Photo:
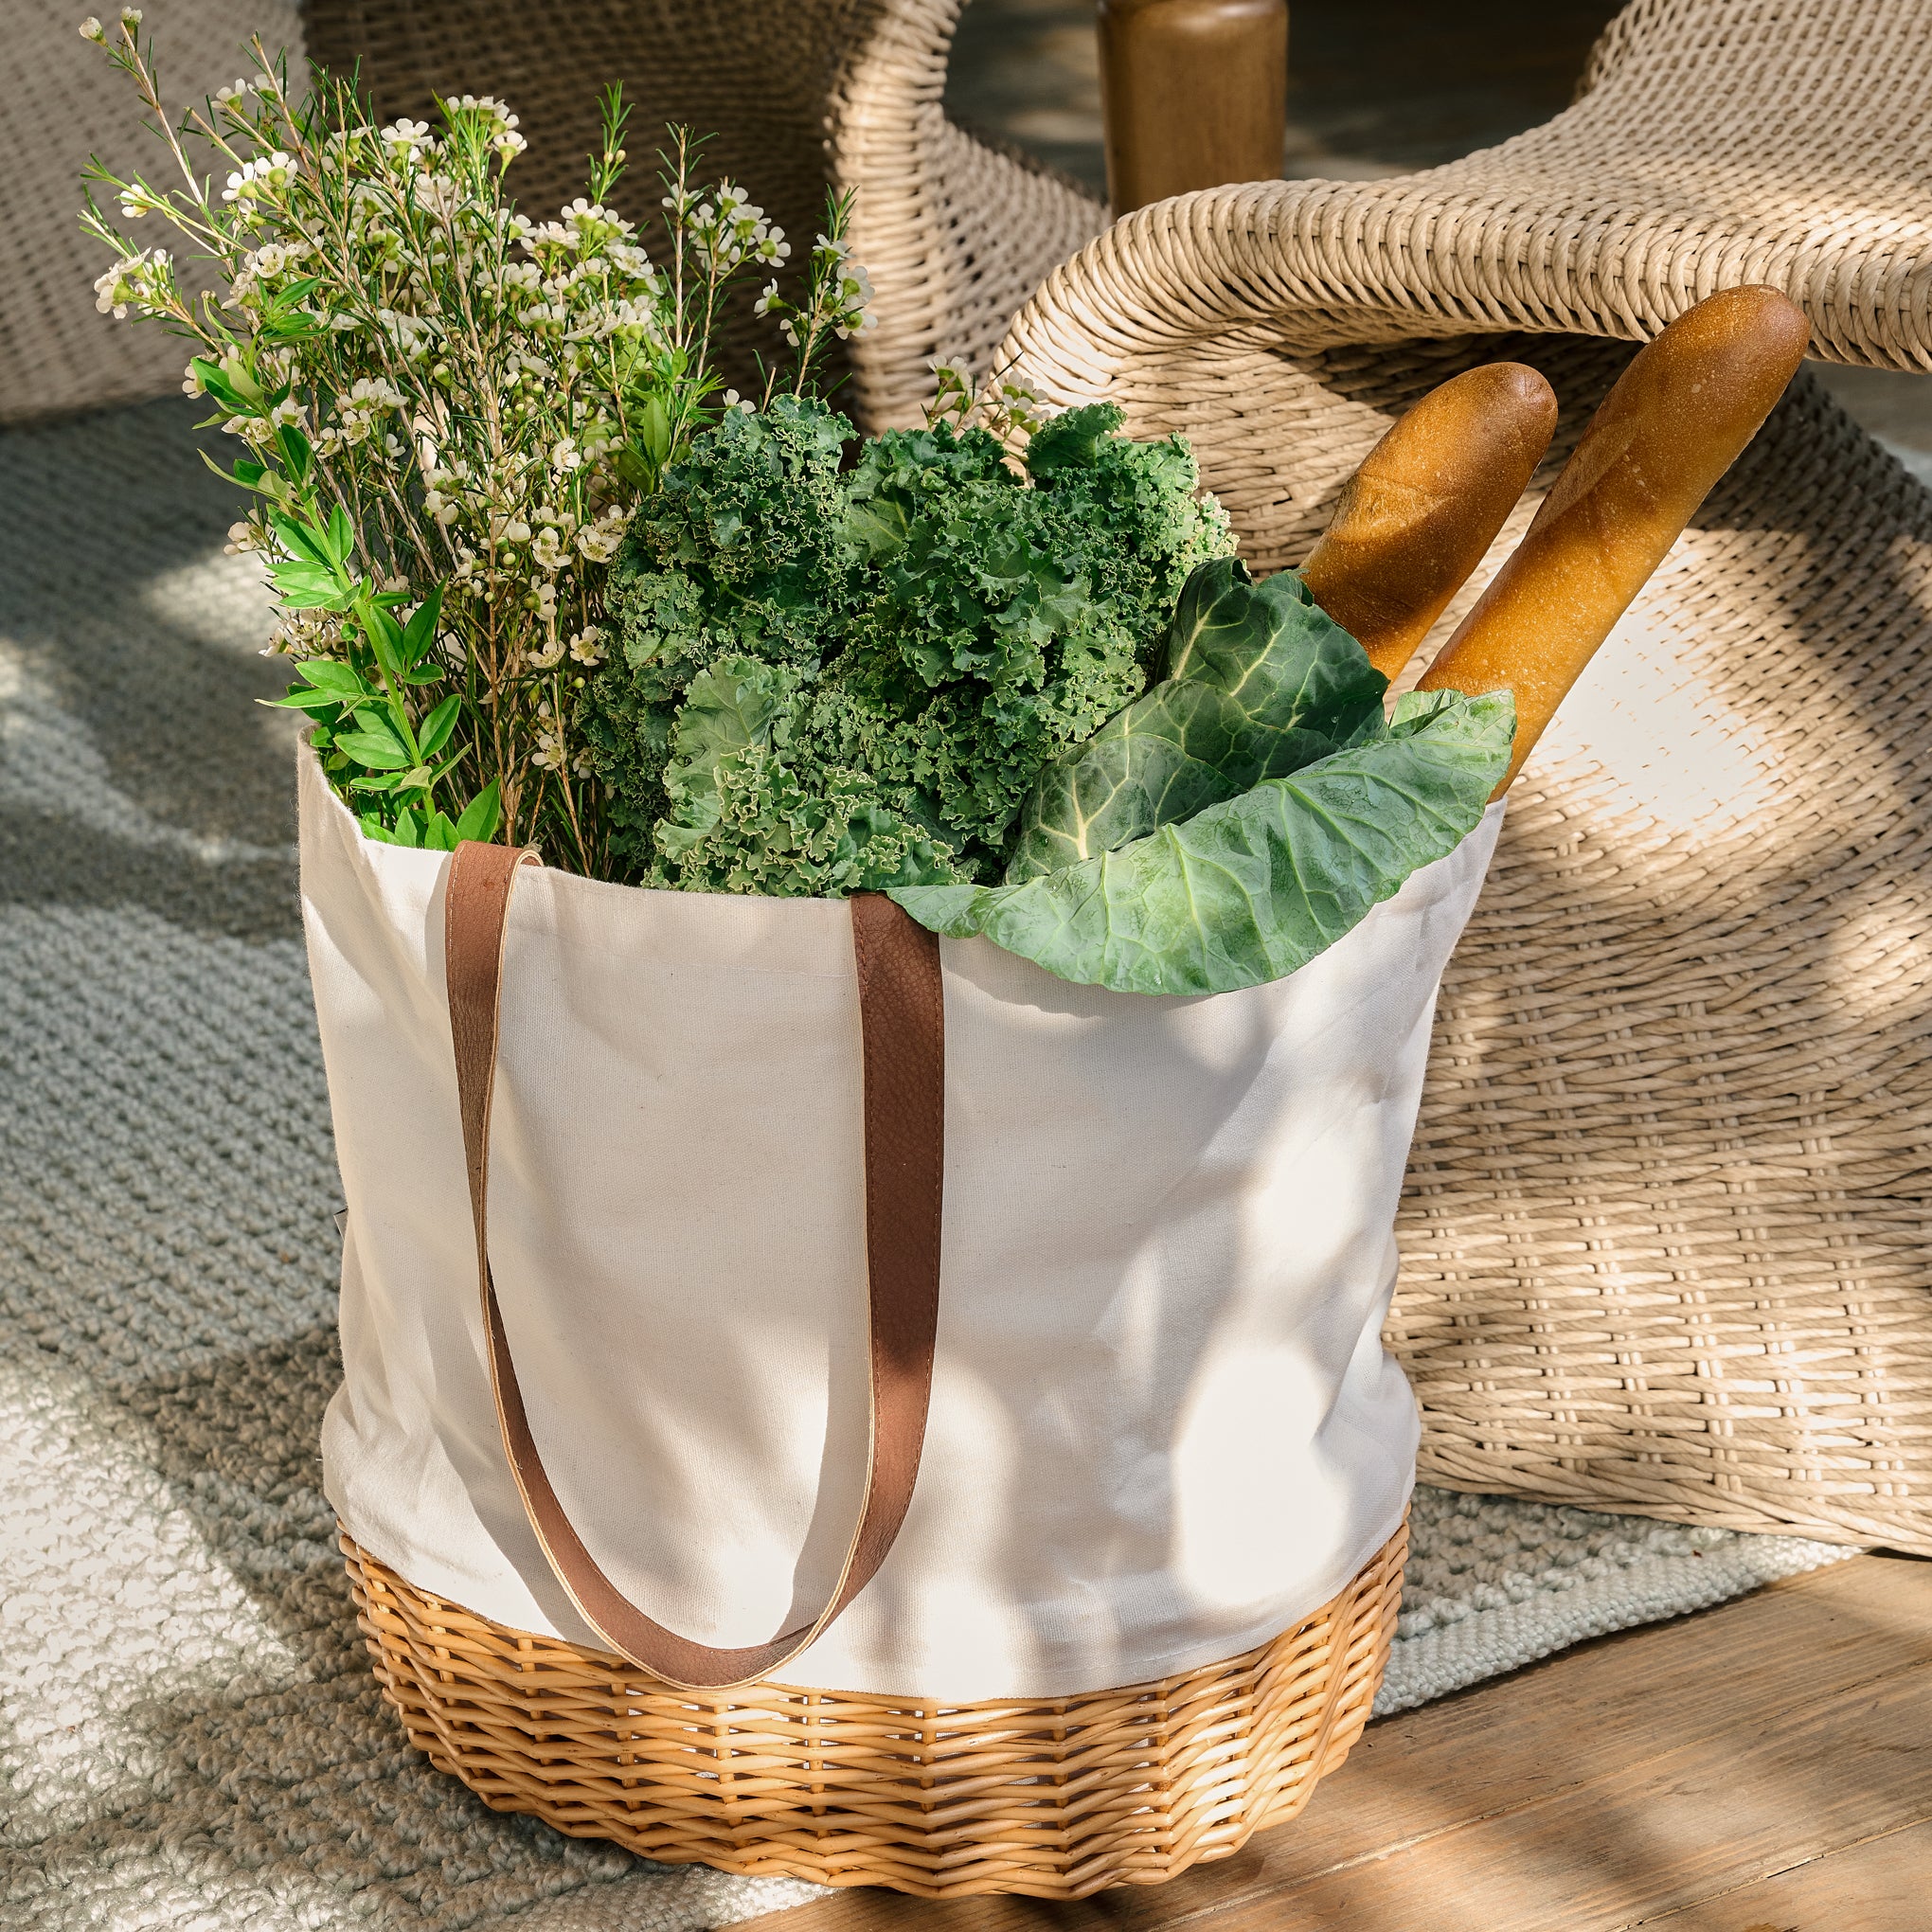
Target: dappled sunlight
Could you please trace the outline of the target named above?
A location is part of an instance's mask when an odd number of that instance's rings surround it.
[[[273,626],[273,604],[259,558],[248,553],[232,554],[213,546],[206,554],[162,569],[134,586],[139,604],[154,620],[193,635],[206,647],[253,656],[262,651]]]
[[[1587,758],[1613,775],[1614,809],[1666,834],[1708,844],[1775,818],[1789,775],[1768,732],[1710,678],[1685,659],[1684,638],[1652,607],[1640,606],[1630,614],[1569,694],[1538,750],[1547,768]]]
[[[147,1710],[157,1704],[230,1699],[304,1681],[303,1663],[242,1584],[215,1560],[194,1517],[168,1494],[151,1432],[45,1358],[34,1377],[0,1362],[0,1483],[12,1551],[8,1588],[0,1602],[0,1711],[5,1713],[4,1781],[9,1797],[4,1835],[17,1843],[50,1832],[75,1832],[90,1817],[112,1815],[163,1775],[167,1757],[149,1734]]]

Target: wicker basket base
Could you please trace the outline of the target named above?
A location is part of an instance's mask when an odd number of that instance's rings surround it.
[[[567,1834],[604,1837],[654,1861],[704,1863],[735,1873],[790,1875],[832,1886],[877,1885],[933,1899],[1002,1891],[1069,1900],[1118,1884],[1154,1884],[1238,1849],[1256,1829],[1293,1816],[1362,1730],[1389,1650],[1406,1547],[1405,1525],[1340,1595],[1290,1631],[1243,1655],[1163,1680],[1057,1700],[985,1702],[950,1708],[770,1684],[712,1694],[671,1691],[614,1659],[508,1628],[421,1593],[343,1536],[353,1594],[380,1682],[413,1744],[497,1810],[532,1814]]]

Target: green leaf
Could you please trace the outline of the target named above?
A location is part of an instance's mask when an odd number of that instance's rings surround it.
[[[432,814],[424,832],[422,841],[424,848],[452,852],[459,841],[457,829],[445,813],[438,810]]]
[[[392,844],[396,842],[391,832],[375,813],[359,814],[359,823],[365,836],[375,842]]]
[[[218,364],[206,357],[196,357],[190,365],[204,391],[211,396],[233,415],[255,417],[262,413],[258,399],[245,396]]]
[[[364,631],[383,669],[391,678],[400,680],[404,673],[403,648],[403,632],[389,609],[373,602],[364,614]]]
[[[1257,586],[1238,560],[1223,557],[1199,564],[1186,583],[1167,636],[1168,679],[1110,720],[1084,745],[1042,772],[1023,809],[1020,838],[1005,876],[1010,885],[1080,863],[1333,754],[1357,732],[1377,722],[1386,684],[1357,642],[1319,609],[1294,573],[1282,572]]]
[[[454,693],[445,699],[432,711],[420,729],[418,741],[420,758],[424,760],[433,759],[450,736],[461,712],[461,697]]]
[[[288,693],[276,699],[257,701],[264,706],[297,708],[313,713],[337,710],[344,702],[338,695],[328,691],[310,689],[293,688]]]
[[[334,573],[326,566],[301,562],[273,561],[269,566],[269,576],[277,599],[290,609],[316,608],[347,612],[351,607],[352,597]]]
[[[339,503],[331,511],[327,527],[326,541],[331,559],[338,566],[346,564],[353,550],[354,533],[346,511]]]
[[[402,656],[412,672],[436,641],[445,588],[438,583],[431,589],[409,620],[402,634]]]
[[[292,559],[328,573],[333,581],[348,581],[330,545],[328,530],[300,517],[291,516],[279,510],[272,510],[267,513],[270,526]]]
[[[1508,764],[1514,728],[1514,701],[1505,692],[1476,698],[1436,693],[1404,699],[1389,730],[1119,849],[1010,886],[898,886],[889,895],[927,927],[953,937],[982,936],[1069,980],[1148,993],[1209,993],[1256,985],[1290,974],[1342,937],[1417,869],[1451,852],[1476,824]]]
[[[406,810],[399,814],[394,828],[395,843],[405,848],[417,848],[421,842],[421,827],[412,812]]]
[[[405,747],[387,725],[380,723],[365,723],[363,728],[351,733],[337,735],[335,747],[365,767],[378,772],[397,772],[405,769],[413,762]]]
[[[471,840],[488,842],[496,831],[499,815],[499,785],[492,779],[465,808],[456,824],[456,836],[460,841]]]
[[[638,412],[636,440],[655,470],[661,472],[670,457],[671,442],[671,427],[661,395],[652,394]]]
[[[661,849],[673,853],[686,850],[719,822],[719,768],[752,747],[768,743],[780,719],[788,710],[800,680],[796,671],[740,655],[723,656],[690,682],[672,737],[671,761],[664,778],[674,810],[657,835]]]
[[[313,448],[303,432],[294,424],[282,424],[277,428],[277,440],[285,471],[292,481],[298,486],[306,482],[313,466]]]
[[[297,676],[317,689],[338,693],[345,699],[376,697],[378,693],[372,691],[361,675],[353,667],[336,660],[317,658],[299,661],[295,667]]]

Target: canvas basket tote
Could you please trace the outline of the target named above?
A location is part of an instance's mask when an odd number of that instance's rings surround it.
[[[302,893],[346,1204],[342,1383],[324,1425],[325,1489],[355,1547],[417,1588],[512,1630],[604,1653],[636,1651],[551,1561],[573,1537],[629,1611],[753,1674],[776,1634],[809,1631],[856,1567],[877,1570],[780,1675],[830,1690],[961,1702],[1064,1696],[1182,1673],[1265,1643],[1341,1592],[1400,1529],[1413,1478],[1416,1405],[1380,1334],[1396,1273],[1392,1232],[1440,975],[1476,900],[1501,813],[1288,978],[1238,993],[1181,998],[1074,986],[981,939],[935,941],[873,895],[850,902],[657,892],[589,880],[467,847],[458,858],[367,842],[308,752],[301,754]],[[944,1120],[930,1398],[897,1537],[847,1563],[868,1499],[868,1245],[875,1305],[905,1226],[881,1226],[882,1202],[914,1220],[879,1110],[930,1105]],[[507,895],[483,1191],[505,1371],[540,1470],[511,1469],[494,1396],[453,1038],[452,868],[482,852]],[[932,957],[943,1044],[924,1067],[859,977],[868,905]],[[883,1398],[870,1463],[902,1449]],[[671,1682],[736,1681],[729,1668],[658,1669]]]

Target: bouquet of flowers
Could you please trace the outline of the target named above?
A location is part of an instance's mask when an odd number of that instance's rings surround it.
[[[312,742],[373,837],[435,847],[500,834],[592,874],[605,863],[604,828],[588,760],[570,725],[575,694],[606,653],[602,583],[633,507],[722,410],[742,404],[713,370],[712,344],[734,283],[787,262],[790,244],[738,187],[695,183],[696,143],[674,133],[663,179],[661,263],[608,203],[625,169],[625,108],[612,89],[584,193],[551,221],[532,222],[505,196],[505,174],[525,146],[515,115],[494,98],[448,98],[437,127],[404,117],[377,128],[348,83],[331,81],[301,102],[290,97],[286,65],[254,44],[253,71],[171,123],[137,9],[124,9],[112,33],[92,18],[81,27],[131,79],[171,164],[165,186],[92,168],[85,224],[116,256],[95,287],[101,310],[166,321],[194,344],[183,385],[242,446],[231,474],[255,506],[231,532],[232,546],[262,554],[282,613],[274,644],[294,658],[299,686],[285,701],[314,719]],[[770,278],[756,303],[788,353],[771,366],[761,403],[809,389],[831,341],[863,327],[869,288],[842,240],[845,209],[834,204],[794,301]],[[169,247],[139,247],[107,220],[95,190],[105,190],[129,223],[160,218],[214,270],[218,291],[192,295]],[[214,169],[198,175],[189,153],[197,143]]]
[[[90,194],[85,224],[116,256],[96,287],[101,308],[164,320],[194,342],[185,385],[243,446],[231,477],[255,501],[231,541],[264,557],[297,682],[282,702],[310,715],[310,742],[370,838],[434,850],[499,837],[589,876],[684,889],[824,896],[884,889],[929,927],[989,937],[1070,978],[1148,993],[1224,991],[1294,971],[1472,830],[1508,764],[1514,713],[1509,693],[1412,695],[1386,712],[1386,678],[1292,573],[1253,584],[1184,441],[1126,438],[1118,409],[1095,404],[1045,420],[1019,384],[939,367],[925,427],[863,438],[823,398],[831,344],[866,328],[868,281],[848,252],[841,199],[787,289],[788,242],[736,184],[697,185],[698,142],[671,130],[649,235],[611,206],[625,168],[625,108],[613,89],[583,196],[544,223],[516,210],[503,184],[525,141],[502,101],[450,97],[438,121],[375,124],[344,82],[292,99],[285,67],[254,45],[254,72],[170,124],[135,9],[84,27],[131,79],[170,157],[169,186],[89,170],[130,223],[161,216],[213,268],[219,289],[194,296],[166,249],[136,247]],[[713,352],[728,301],[761,276],[754,309],[776,331],[756,396],[724,387]]]

